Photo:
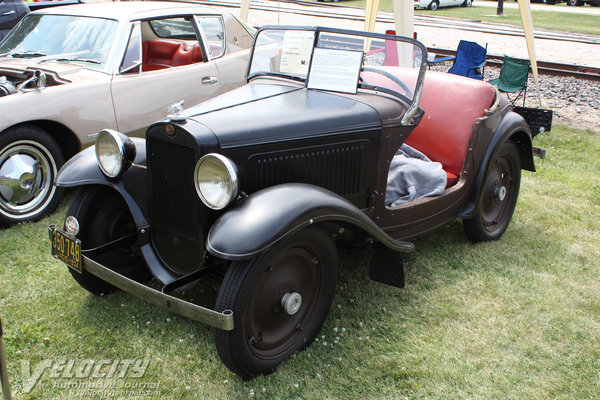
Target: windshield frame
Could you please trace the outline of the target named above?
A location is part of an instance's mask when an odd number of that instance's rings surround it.
[[[251,73],[252,69],[255,51],[260,36],[263,31],[284,31],[288,30],[314,32],[314,38],[310,64],[312,65],[314,50],[319,42],[320,36],[324,33],[352,36],[374,39],[389,40],[410,44],[420,49],[421,56],[419,62],[418,73],[414,91],[412,101],[405,96],[388,88],[372,85],[364,85],[358,82],[357,87],[363,89],[377,91],[391,95],[399,99],[404,102],[410,102],[408,109],[402,119],[402,125],[411,126],[415,125],[415,121],[413,117],[417,114],[419,107],[427,65],[427,49],[422,43],[412,38],[400,36],[334,28],[315,26],[267,25],[258,30],[253,40],[252,49],[247,69],[246,76],[248,82],[254,78],[273,76],[290,79],[296,82],[303,82],[305,87],[307,87],[308,77],[301,77],[288,73],[262,71]]]

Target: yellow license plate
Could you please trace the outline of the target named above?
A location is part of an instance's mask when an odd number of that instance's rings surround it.
[[[81,273],[82,271],[81,244],[81,240],[73,238],[58,228],[53,228],[51,232],[51,237],[52,255],[67,264],[71,268]]]

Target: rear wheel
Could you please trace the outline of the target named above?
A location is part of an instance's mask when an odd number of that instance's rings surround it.
[[[46,132],[35,126],[19,126],[10,129],[0,135],[0,226],[8,226],[16,223],[36,220],[53,211],[61,200],[64,190],[53,185],[58,171],[65,161],[62,152],[56,141]]]
[[[583,6],[583,2],[580,0],[567,0],[567,5],[570,6]]]
[[[433,11],[437,10],[439,6],[439,2],[437,0],[433,0],[429,5],[428,8]]]
[[[509,141],[501,145],[493,158],[487,174],[480,198],[479,211],[470,219],[464,219],[463,224],[466,235],[473,243],[498,239],[508,227],[517,202],[520,187],[521,165],[518,149],[514,143]]]
[[[79,224],[80,230],[77,236],[81,241],[83,250],[96,248],[126,236],[132,236],[131,240],[102,254],[95,256],[94,260],[131,279],[141,282],[148,280],[151,276],[141,256],[136,235],[137,229],[130,212],[123,198],[113,189],[103,186],[85,186],[80,189],[75,196],[67,212],[67,216],[72,216],[76,218]],[[87,272],[80,273],[69,268],[70,272],[75,280],[84,288],[94,294],[110,293],[117,288]]]
[[[465,0],[462,4],[463,7],[471,7],[472,5],[472,0]]]
[[[312,342],[323,324],[332,301],[337,280],[338,262],[337,250],[331,238],[319,229],[307,228],[282,241],[265,254],[247,261],[236,261],[231,264],[220,289],[216,306],[217,311],[232,310],[234,319],[234,331],[215,330],[215,343],[218,353],[224,364],[234,372],[244,378],[270,373],[286,359]]]

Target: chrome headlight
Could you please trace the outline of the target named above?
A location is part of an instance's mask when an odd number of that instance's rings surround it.
[[[202,157],[196,164],[194,175],[194,181],[196,190],[200,198],[207,207],[218,210],[227,206],[238,194],[238,183],[237,168],[233,162],[220,154],[211,153]]]
[[[135,159],[136,149],[132,141],[126,136],[114,130],[106,129],[99,132],[95,144],[95,150],[98,163],[100,168],[105,175],[110,178],[116,178],[122,175],[128,169]]]

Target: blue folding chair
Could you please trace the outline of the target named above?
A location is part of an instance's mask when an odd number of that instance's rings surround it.
[[[474,42],[463,40],[461,40],[458,45],[455,57],[442,57],[435,60],[435,62],[447,61],[454,60],[454,65],[447,71],[450,73],[475,79],[482,80],[484,68],[486,62],[487,50],[487,43],[485,48]]]

